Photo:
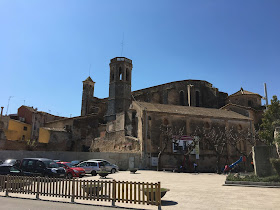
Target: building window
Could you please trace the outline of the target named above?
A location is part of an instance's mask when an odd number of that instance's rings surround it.
[[[120,66],[119,69],[119,80],[121,80],[123,79],[122,76],[123,78],[122,69]]]
[[[127,67],[126,72],[126,81],[129,81],[129,71]]]
[[[27,131],[27,127],[25,125],[23,128],[24,131]]]
[[[168,125],[169,124],[168,119],[165,118],[163,121],[164,126],[165,125]]]
[[[199,107],[200,105],[200,96],[199,91],[196,91],[196,107]]]
[[[23,135],[22,138],[22,140],[25,140],[25,135]]]
[[[252,106],[252,101],[250,99],[248,102],[248,106]]]
[[[180,105],[185,106],[185,96],[184,91],[180,91]]]
[[[241,131],[242,129],[242,127],[239,123],[238,128],[238,130]]]

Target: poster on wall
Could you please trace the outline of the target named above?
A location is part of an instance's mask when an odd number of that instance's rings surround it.
[[[151,157],[151,166],[158,166],[158,157]]]

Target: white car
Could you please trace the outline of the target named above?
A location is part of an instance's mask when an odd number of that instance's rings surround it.
[[[105,171],[112,172],[110,173],[114,173],[118,171],[119,171],[119,167],[117,165],[113,164],[106,160],[102,159],[91,159],[87,161],[99,161],[104,163],[102,164],[101,162],[101,165],[105,167]]]

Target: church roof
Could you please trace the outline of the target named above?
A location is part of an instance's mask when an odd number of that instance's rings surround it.
[[[91,78],[90,76],[85,80],[82,82],[87,82],[87,81],[91,82],[95,83],[94,82]]]
[[[206,117],[223,118],[232,119],[247,120],[251,120],[253,119],[244,116],[235,112],[226,110],[211,108],[195,107],[172,105],[162,104],[158,104],[143,102],[134,101],[133,103],[138,105],[141,108],[148,111],[153,112],[157,112],[173,114],[188,115],[196,116],[201,117]]]
[[[246,95],[255,95],[261,97],[263,96],[258,95],[260,94],[255,93],[245,90],[241,87],[241,89],[235,93],[229,96],[229,97],[233,96]]]

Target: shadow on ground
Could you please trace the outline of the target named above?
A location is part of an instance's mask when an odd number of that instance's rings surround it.
[[[179,203],[175,201],[166,200],[162,200],[161,202],[162,206],[171,206],[176,205]]]

